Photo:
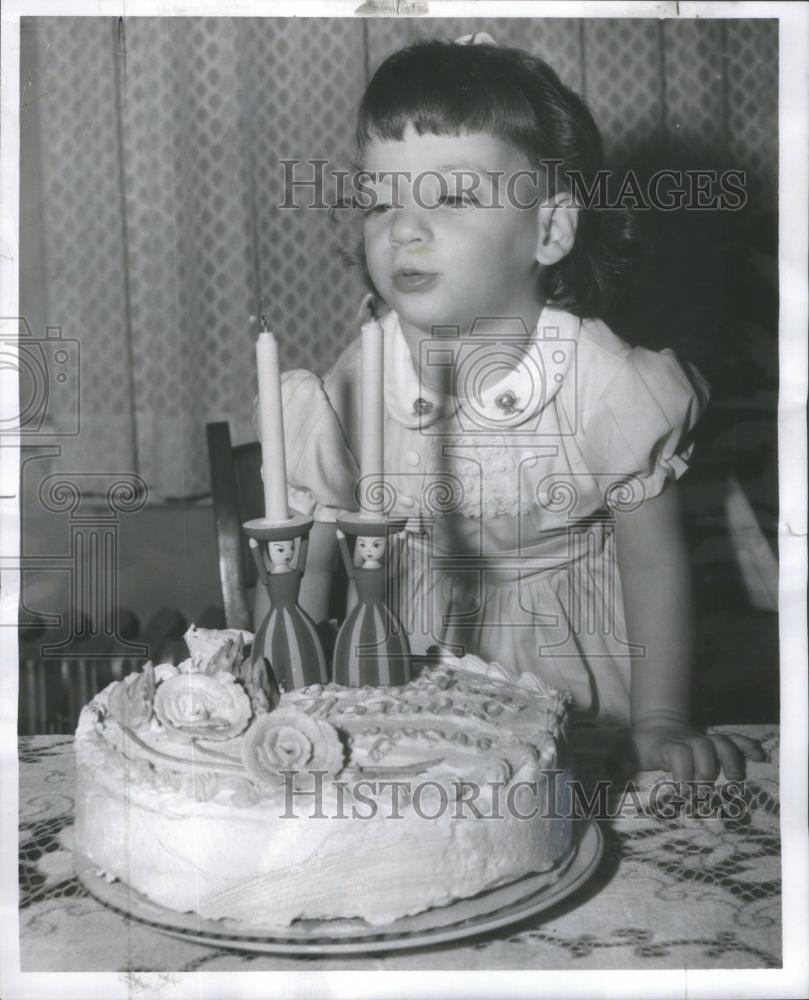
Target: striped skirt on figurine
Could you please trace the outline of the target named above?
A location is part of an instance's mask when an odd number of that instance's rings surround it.
[[[410,679],[410,651],[407,637],[397,617],[390,611],[385,602],[386,574],[384,567],[374,569],[357,568],[354,577],[359,600],[342,625],[335,644],[333,679],[336,683],[346,686],[359,686],[366,685],[381,686],[406,684]]]
[[[270,612],[259,627],[253,642],[254,656],[263,655],[267,657],[278,681],[287,691],[311,684],[329,682],[328,670],[320,639],[314,621],[299,607],[297,602],[301,579],[301,573],[295,569],[289,572],[270,575],[268,581],[268,589],[270,597]]]

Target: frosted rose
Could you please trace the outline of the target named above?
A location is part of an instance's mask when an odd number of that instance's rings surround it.
[[[141,672],[128,675],[124,680],[117,682],[110,692],[108,699],[108,706],[111,714],[119,724],[136,732],[148,727],[152,715],[155,692],[155,671],[150,660]]]
[[[273,709],[278,703],[280,699],[280,694],[276,680],[268,660],[262,656],[253,662],[246,656],[240,663],[236,664],[231,672],[244,686],[250,698],[254,714],[261,715]]]
[[[316,719],[294,708],[281,708],[259,717],[244,737],[242,744],[242,760],[245,768],[252,777],[263,784],[277,784],[283,780],[282,771],[320,771],[335,776],[343,766],[343,749],[336,731],[328,722]]]
[[[181,673],[159,684],[155,696],[154,711],[164,730],[176,739],[186,741],[196,738],[219,741],[229,739],[241,733],[248,724],[252,711],[248,695],[229,673],[220,673],[213,677],[199,673]]]
[[[224,671],[236,674],[235,668],[244,660],[244,647],[252,641],[252,633],[236,629],[216,630],[196,628],[193,624],[183,636],[188,648],[193,666],[193,672],[200,672],[212,675]]]

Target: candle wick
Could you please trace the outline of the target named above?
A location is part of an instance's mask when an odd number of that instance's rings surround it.
[[[375,301],[373,297],[368,299],[368,304],[367,308],[372,320],[377,320],[377,313]]]
[[[262,314],[260,317],[261,332],[270,332],[269,324],[266,316]]]

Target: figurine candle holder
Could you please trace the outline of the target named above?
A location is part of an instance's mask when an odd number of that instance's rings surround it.
[[[313,519],[296,514],[283,522],[257,518],[243,525],[257,569],[260,582],[267,588],[271,608],[256,632],[252,646],[252,661],[264,656],[268,659],[276,676],[287,691],[315,683],[326,683],[329,678],[325,656],[314,621],[298,604],[299,594],[305,567],[309,533],[313,523]]]
[[[378,685],[405,685],[410,679],[410,649],[406,634],[398,618],[386,603],[387,577],[385,562],[388,531],[402,529],[404,522],[396,523],[381,515],[351,515],[338,518],[338,542],[349,578],[356,583],[358,602],[345,619],[338,633],[333,658],[333,681],[344,686]],[[345,536],[354,537],[354,559]]]

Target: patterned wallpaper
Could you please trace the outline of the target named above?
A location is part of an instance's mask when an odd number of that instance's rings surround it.
[[[318,157],[349,165],[354,112],[369,73],[391,51],[426,33],[453,38],[475,30],[488,30],[500,43],[519,45],[547,59],[591,104],[616,161],[673,153],[702,167],[701,156],[747,168],[759,204],[770,205],[777,178],[777,22],[535,19],[112,19],[64,17],[22,19],[22,302],[34,329],[55,324],[81,345],[81,431],[75,438],[63,439],[62,469],[90,471],[134,470],[145,476],[156,499],[198,495],[209,491],[204,429],[207,420],[229,420],[235,442],[251,439],[250,408],[256,390],[251,315],[264,312],[280,338],[283,365],[325,371],[354,333],[352,322],[363,289],[361,278],[338,259],[342,234],[325,211],[282,211],[284,189],[278,159]],[[55,429],[64,418],[56,398],[47,415]]]

